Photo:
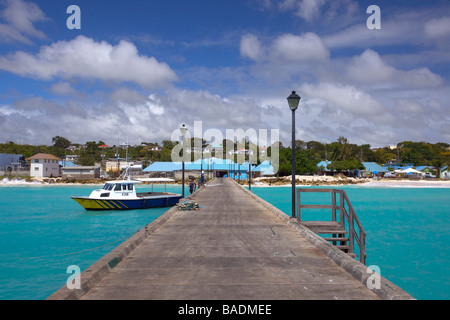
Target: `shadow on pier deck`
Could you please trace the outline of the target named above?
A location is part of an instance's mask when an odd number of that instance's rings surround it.
[[[210,300],[295,300],[311,299],[332,300],[414,299],[407,293],[381,276],[381,287],[369,290],[365,283],[371,275],[366,267],[269,204],[230,179],[215,179],[191,197],[202,207],[197,211],[179,211],[174,207],[105,256],[81,274],[81,289],[71,290],[64,286],[47,299],[72,299],[93,300],[97,299]]]

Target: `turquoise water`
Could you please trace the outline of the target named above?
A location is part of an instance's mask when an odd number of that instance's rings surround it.
[[[0,186],[0,300],[12,299],[37,300],[44,299],[64,285],[69,276],[66,272],[68,266],[77,265],[84,270],[113,249],[121,242],[165,212],[167,208],[125,211],[87,212],[69,197],[75,195],[88,195],[94,186]],[[367,265],[378,265],[383,276],[407,291],[418,299],[450,299],[449,257],[450,215],[450,188],[376,188],[349,186],[344,187],[367,234]],[[291,197],[290,188],[281,187],[263,188],[252,188],[253,192],[289,214],[291,209]],[[181,186],[167,186],[167,191],[180,193]],[[139,186],[143,192],[151,187]],[[155,187],[155,191],[163,189]]]
[[[439,299],[446,300],[450,298],[450,188],[391,188],[347,186],[337,188],[345,190],[367,235],[366,243],[367,265],[378,265],[382,276],[394,283],[418,299],[422,300]],[[291,209],[291,188],[251,188],[254,193],[290,215]],[[309,193],[305,195],[305,201],[310,204],[331,204],[330,194],[314,195]],[[304,220],[321,220],[324,213],[320,212],[321,218],[317,219],[311,211],[305,213]],[[332,218],[329,213],[328,219]],[[324,195],[328,195],[325,200]]]
[[[14,186],[0,187],[0,299],[40,300],[46,298],[65,284],[70,274],[66,273],[69,266],[76,265],[83,271],[123,241],[168,210],[167,208],[123,211],[91,212],[86,211],[69,197],[76,195],[84,196],[97,187],[89,186],[33,186]],[[168,186],[166,191],[181,193],[181,187]],[[141,191],[151,191],[151,186],[138,186]],[[153,191],[163,191],[164,187],[155,186]]]

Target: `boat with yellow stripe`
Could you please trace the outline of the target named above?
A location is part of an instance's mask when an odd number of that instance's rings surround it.
[[[86,197],[73,196],[72,199],[78,203],[87,210],[119,210],[142,209],[158,207],[164,207],[173,206],[178,203],[182,196],[178,194],[166,192],[148,192],[138,193],[136,190],[136,185],[145,181],[158,182],[173,180],[169,179],[148,179],[144,180],[124,180],[110,181],[106,182],[102,189],[93,190],[90,195]]]

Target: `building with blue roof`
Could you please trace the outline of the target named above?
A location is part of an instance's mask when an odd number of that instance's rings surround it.
[[[365,168],[366,173],[385,173],[389,171],[389,170],[382,166],[381,166],[374,162],[362,162],[362,163]]]
[[[273,166],[271,161],[266,160],[256,167],[254,171],[259,173],[260,176],[273,176],[276,174]]]
[[[61,160],[60,162],[59,160],[59,165],[62,167],[76,167],[79,166],[74,163],[70,161],[65,160]]]
[[[222,177],[226,176],[235,179],[247,179],[248,164],[238,164],[230,159],[221,159],[213,157],[211,158],[200,159],[194,162],[185,162],[185,177],[193,176],[197,178],[201,176],[201,171],[203,171],[206,177],[210,178],[218,176]],[[143,173],[152,176],[160,176],[171,177],[180,179],[182,176],[182,162],[154,162],[142,171]]]
[[[324,171],[331,171],[327,166],[333,162],[326,160],[324,161],[322,161],[317,164],[318,169],[319,168],[323,167],[324,169]]]
[[[388,172],[388,169],[382,166],[381,166],[374,162],[362,162],[363,165],[365,169],[363,171],[367,174],[379,173],[383,173]],[[325,172],[329,172],[333,171],[328,168],[328,167],[332,162],[333,161],[324,160],[326,161],[322,161],[317,164],[317,167],[320,168],[322,167]],[[361,176],[365,173],[360,171],[362,170],[355,170],[356,177],[357,176]]]
[[[154,162],[147,167],[141,172],[146,173],[170,173],[177,170],[181,170],[182,166],[182,162]]]

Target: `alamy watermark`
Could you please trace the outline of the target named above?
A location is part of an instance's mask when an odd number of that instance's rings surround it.
[[[66,284],[66,285],[69,290],[80,289],[81,287],[81,271],[79,266],[75,265],[70,265],[67,269],[66,273],[71,274],[68,278]]]
[[[68,18],[66,22],[66,25],[69,30],[77,29],[81,29],[81,10],[79,6],[75,5],[71,5],[67,8],[66,12],[67,14],[71,14]]]
[[[253,165],[265,161],[269,161],[273,168],[274,173],[277,173],[279,168],[279,129],[257,129],[250,128],[246,130],[240,129],[225,129],[225,136],[222,131],[215,128],[209,129],[203,132],[203,126],[202,121],[195,121],[193,128],[188,130],[183,142],[183,136],[180,129],[172,131],[171,140],[180,142],[172,149],[171,160],[174,162],[182,162],[184,157],[185,162],[189,162],[212,157],[214,149],[219,145],[226,151],[213,154],[215,158],[224,160],[229,159],[241,164],[248,162]],[[202,141],[207,141],[208,145],[206,147],[202,145]],[[266,151],[270,146],[270,154]],[[182,152],[183,146],[186,152]],[[186,154],[190,155],[188,160]],[[270,142],[269,139],[269,130],[270,132]],[[225,137],[225,146],[223,144]]]
[[[67,18],[66,25],[69,30],[75,29],[80,30],[81,28],[81,8],[77,5],[71,5],[67,8],[66,13],[71,15]],[[376,29],[381,29],[381,10],[379,6],[375,5],[371,5],[367,8],[366,13],[372,15],[367,19],[366,24],[367,28],[371,30]]]
[[[378,289],[376,290],[381,289],[381,270],[379,266],[375,265],[372,265],[367,268],[366,272],[371,275],[367,278],[366,284],[367,288],[371,290]]]
[[[381,29],[381,10],[379,6],[375,5],[371,5],[367,8],[366,12],[367,14],[371,14],[371,16],[367,19],[366,24],[366,25],[369,30],[380,29]]]

